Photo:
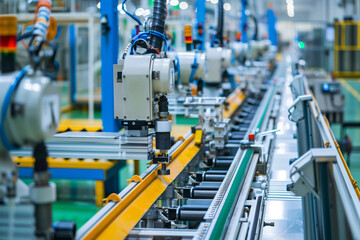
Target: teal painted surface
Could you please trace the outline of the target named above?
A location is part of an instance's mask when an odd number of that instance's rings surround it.
[[[176,115],[175,119],[174,119],[176,124],[179,125],[196,125],[199,121],[199,119],[197,118],[185,118],[185,116],[183,115]]]
[[[345,103],[344,110],[345,112],[344,117],[344,121],[351,121],[360,122],[360,103],[358,99],[350,93],[347,89],[343,87],[343,92],[345,96]],[[351,154],[349,167],[354,179],[358,182],[360,182],[360,153],[355,153],[355,152]],[[353,146],[360,146],[360,128],[350,128],[345,132],[351,136]],[[356,91],[360,94],[360,80],[346,80],[347,83]],[[340,137],[340,125],[336,124],[331,126],[335,135],[337,139]]]

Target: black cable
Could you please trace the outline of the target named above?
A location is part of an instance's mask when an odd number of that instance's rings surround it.
[[[41,142],[34,147],[33,152],[33,157],[35,158],[34,169],[35,172],[40,172],[47,171],[48,167],[47,159],[48,155],[47,148],[44,142]]]
[[[33,31],[31,31],[26,33],[25,33],[21,35],[17,36],[17,41],[21,41],[22,40],[33,36]]]
[[[224,46],[223,45],[223,31],[224,19],[224,15],[223,0],[219,0],[218,5],[218,22],[217,29],[216,38],[220,47]]]
[[[154,0],[153,13],[151,30],[159,32],[163,35],[165,31],[165,27],[166,11],[167,11],[166,4],[166,0]],[[150,44],[152,47],[161,51],[163,42],[163,39],[159,36],[155,35],[151,35],[150,40]]]
[[[253,21],[255,26],[254,36],[253,34],[252,40],[257,40],[258,38],[258,21],[254,14],[250,14],[249,18],[250,17]]]

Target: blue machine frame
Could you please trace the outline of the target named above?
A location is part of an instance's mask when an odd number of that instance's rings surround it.
[[[73,104],[77,101],[75,99],[76,89],[76,52],[77,54],[76,47],[76,26],[73,24],[72,23],[69,27],[69,35],[70,55],[70,103]]]
[[[101,73],[101,89],[102,99],[101,106],[103,130],[105,132],[115,132],[119,131],[120,127],[120,120],[114,119],[114,106],[113,69],[113,64],[117,63],[119,49],[118,28],[118,9],[117,11],[118,0],[102,0],[101,3],[100,14],[101,12],[101,20],[107,19],[107,23],[102,23],[101,50],[101,60],[102,64]]]
[[[268,28],[269,40],[270,40],[272,45],[275,46],[277,46],[277,38],[276,25],[277,19],[273,9],[271,8],[270,7],[267,11]]]
[[[196,3],[196,10],[197,8],[196,16],[196,20],[197,24],[196,28],[199,24],[202,24],[203,26],[203,33],[201,34],[197,33],[197,39],[203,42],[202,43],[200,46],[199,50],[204,51],[205,51],[205,21],[206,9],[205,0],[197,0]]]
[[[246,26],[247,28],[247,16],[246,12],[248,4],[248,0],[241,0],[242,9],[241,12],[240,31],[241,29],[241,42],[243,43],[247,43],[248,40]]]

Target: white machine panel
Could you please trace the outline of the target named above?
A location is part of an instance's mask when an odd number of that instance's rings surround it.
[[[135,55],[126,56],[126,62],[119,61],[120,64],[114,66],[114,113],[116,119],[135,120],[153,120],[153,108],[152,106],[153,102],[152,95],[153,91],[151,81],[151,74],[150,70],[152,59],[152,55],[143,55],[139,56]]]
[[[169,52],[168,55],[172,60],[176,60],[176,54],[179,60],[180,68],[181,84],[186,86],[189,85],[189,81],[192,70],[192,66],[194,63],[195,53],[196,55],[196,61],[198,66],[195,72],[194,79],[205,79],[205,67],[206,69],[205,53],[185,52]]]

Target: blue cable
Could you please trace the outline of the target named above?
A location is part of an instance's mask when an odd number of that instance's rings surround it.
[[[22,69],[16,77],[14,82],[9,88],[6,94],[2,105],[1,112],[0,133],[0,138],[2,143],[5,148],[5,149],[10,150],[15,149],[15,148],[10,142],[7,136],[5,127],[5,123],[8,110],[11,103],[11,100],[14,93],[19,84],[28,71],[29,71],[30,67],[29,64]]]
[[[177,74],[178,78],[177,86],[178,84],[179,86],[181,81],[180,78],[181,80],[180,75],[180,63],[177,51],[176,50],[171,48],[171,45],[169,48],[170,53],[171,52],[175,52],[175,71],[176,69],[175,73]]]
[[[125,9],[125,4],[127,0],[123,0],[122,5],[122,10],[129,16],[139,24],[137,25],[140,25],[141,27],[142,24],[140,20],[135,16],[129,12]]]
[[[175,57],[176,61],[176,66],[178,78],[178,84],[179,86],[181,81],[180,74],[180,63],[179,58],[177,52],[176,53]]]
[[[191,83],[192,82],[196,72],[198,66],[197,59],[197,55],[198,51],[195,51],[195,55],[193,64],[191,66],[192,69],[191,72],[189,79],[189,83]]]
[[[152,30],[151,30],[147,32],[142,32],[140,33],[132,40],[133,42],[130,48],[130,55],[134,54],[133,53],[133,47],[136,41],[140,39],[146,39],[150,35],[154,35],[160,37],[164,42],[165,43],[164,52],[167,53],[168,48],[168,44],[165,35],[159,32]]]
[[[133,55],[134,54],[133,49],[133,47],[137,40],[142,39],[146,40],[147,36],[148,38],[148,33],[146,32],[142,32],[140,33],[136,36],[134,37],[132,41],[133,41],[131,46],[130,49],[130,55]]]
[[[164,42],[165,43],[164,52],[167,53],[168,45],[165,35],[157,31],[151,30],[149,32],[150,35],[154,35],[159,37],[162,38],[162,39]]]

